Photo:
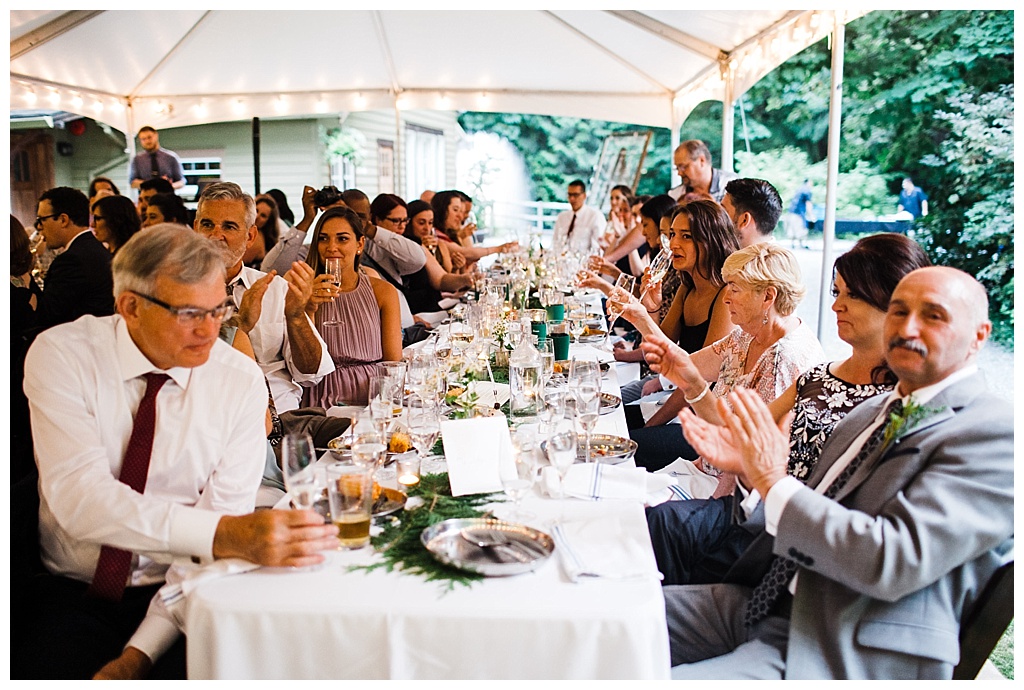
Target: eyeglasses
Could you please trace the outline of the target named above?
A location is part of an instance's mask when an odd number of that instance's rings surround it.
[[[567,197],[571,198],[575,198],[584,195],[584,193],[575,193],[569,192],[568,194],[567,192]]]
[[[34,225],[37,228],[41,226],[44,220],[52,218],[56,218],[63,214],[57,213],[58,214],[53,214],[42,216],[38,216],[35,218]]]
[[[219,322],[229,318],[236,310],[234,303],[229,299],[217,307],[206,310],[193,307],[175,307],[153,297],[136,291],[135,294],[152,303],[165,309],[177,318],[179,324],[183,326],[196,326],[203,322],[208,315]]]
[[[396,225],[405,225],[409,222],[409,218],[401,218],[397,219],[388,217],[384,219]]]

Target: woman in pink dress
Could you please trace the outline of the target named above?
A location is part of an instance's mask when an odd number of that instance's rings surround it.
[[[369,381],[381,361],[399,361],[402,357],[402,336],[398,291],[384,280],[366,276],[358,270],[359,259],[364,247],[363,226],[359,217],[349,208],[337,207],[326,210],[318,220],[314,232],[314,243],[307,257],[307,262],[317,275],[306,310],[326,343],[335,365],[335,370],[305,392],[303,405],[328,408],[337,404],[367,405]],[[340,259],[341,268],[339,277],[328,275],[325,269],[325,259]]]

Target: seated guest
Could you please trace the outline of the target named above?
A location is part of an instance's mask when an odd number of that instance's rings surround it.
[[[825,359],[820,343],[807,326],[793,313],[805,292],[796,258],[790,251],[773,244],[762,243],[737,251],[726,258],[721,270],[725,285],[721,298],[735,327],[728,335],[691,355],[679,352],[683,382],[674,393],[699,412],[714,408],[714,401],[738,386],[753,388],[766,402],[778,398],[800,374]],[[631,437],[643,444],[637,451],[636,463],[651,470],[659,469],[679,458],[694,459],[698,456],[675,425],[631,430]],[[732,492],[732,478],[723,478],[719,485],[720,496]],[[634,301],[627,308],[638,316],[647,312]],[[699,201],[686,205],[684,209],[708,203]],[[673,249],[674,256],[686,252]],[[648,329],[645,338],[654,332]]]
[[[191,227],[192,223],[189,212],[181,198],[175,194],[164,194],[155,195],[149,198],[146,213],[142,223],[142,227],[149,227],[162,223],[174,223]]]
[[[36,331],[36,308],[41,292],[31,273],[35,259],[29,248],[29,236],[16,216],[11,215],[10,260],[11,305],[10,318],[10,425],[10,453],[11,481],[13,485],[34,471],[28,404],[23,391],[24,362],[27,350]]]
[[[140,220],[145,218],[149,199],[158,194],[175,194],[173,185],[167,180],[161,177],[147,179],[141,182],[138,187],[139,193],[137,207]]]
[[[750,391],[735,388],[728,405],[718,405],[739,462],[721,461],[720,468],[740,475],[744,484],[764,498],[765,529],[741,556],[725,584],[664,587],[674,678],[949,679],[960,658],[960,625],[997,569],[1014,558],[1014,431],[1012,406],[987,393],[975,359],[991,332],[985,289],[971,276],[950,267],[926,267],[907,274],[893,292],[883,326],[887,364],[899,381],[894,392],[861,403],[835,426],[805,484],[787,474],[790,447],[784,421],[776,423],[764,402]],[[704,443],[699,423],[684,422],[685,431],[705,457],[717,462],[713,445]]]
[[[369,200],[365,193],[357,189],[349,189],[342,193],[345,204],[354,211],[364,224],[364,234],[366,245],[362,258],[366,263],[377,270],[383,278],[400,290],[404,284],[404,277],[418,272],[426,263],[426,257],[422,249],[402,235],[401,231],[392,231],[377,225],[372,221]]]
[[[119,248],[125,244],[127,240],[141,229],[141,224],[134,204],[125,196],[105,196],[98,199],[91,207],[94,233],[97,239],[106,245],[111,254],[116,254]]]
[[[276,244],[279,238],[279,218],[276,203],[272,197],[264,194],[256,196],[257,219],[256,223],[259,232],[253,246],[248,249],[243,259],[244,264],[253,268],[259,268],[268,251]]]
[[[518,242],[510,242],[490,247],[463,244],[460,238],[465,217],[463,213],[463,193],[456,190],[449,190],[435,193],[430,202],[434,217],[435,234],[439,240],[446,243],[452,259],[452,271],[467,272],[472,269],[472,265],[483,257],[504,252],[513,251],[518,248]]]
[[[402,359],[402,334],[397,290],[386,281],[362,275],[358,270],[358,264],[365,247],[362,221],[350,208],[333,208],[321,215],[315,228],[315,251],[310,252],[307,262],[317,277],[306,309],[326,341],[328,350],[334,362],[334,371],[306,390],[304,401],[307,406],[331,407],[337,403],[367,405],[370,378],[378,369],[377,364],[382,361],[398,361]],[[325,259],[340,259],[342,271],[339,285],[324,271]]]
[[[782,200],[776,188],[765,180],[748,178],[730,180],[725,186],[725,195],[721,202],[733,223],[741,247],[746,247],[760,242],[773,241],[773,234],[782,212]]]
[[[223,261],[215,244],[184,228],[164,225],[142,231],[125,244],[114,261],[117,316],[86,317],[40,334],[27,355],[25,376],[39,476],[39,537],[45,573],[16,594],[36,608],[20,622],[12,653],[14,678],[143,677],[166,650],[176,645],[157,677],[184,676],[184,659],[176,625],[156,593],[173,558],[206,562],[221,558],[240,558],[268,566],[299,566],[323,561],[320,551],[336,545],[336,529],[314,511],[251,511],[264,464],[266,389],[259,368],[217,338],[220,321],[234,309],[225,299]]]
[[[778,422],[792,409],[794,415],[790,433],[789,474],[804,482],[815,466],[822,446],[839,420],[863,401],[892,389],[895,379],[885,363],[885,346],[881,332],[891,293],[900,279],[910,271],[931,264],[918,244],[902,235],[887,233],[862,238],[834,264],[833,304],[839,337],[851,346],[852,354],[845,359],[817,365],[801,375],[791,387],[768,405]],[[749,545],[757,532],[757,522],[733,522],[734,496],[724,496],[716,499],[672,501],[646,509],[649,529],[664,585],[719,582],[741,552]],[[671,371],[674,354],[672,345],[652,339],[645,348],[652,351],[652,366],[661,371]],[[748,515],[756,498],[742,502],[736,501]],[[725,433],[724,427],[720,427],[707,433]]]
[[[114,309],[110,263],[111,254],[88,228],[89,212],[88,199],[81,191],[67,187],[56,187],[45,192],[39,199],[35,227],[44,240],[48,249],[65,249],[50,264],[36,310],[38,328],[43,329],[74,320],[85,314],[104,316],[112,314]]]
[[[305,311],[315,276],[308,265],[296,261],[282,278],[274,272],[264,273],[243,265],[242,257],[257,235],[255,201],[236,184],[229,182],[217,182],[206,187],[199,199],[194,226],[197,232],[217,241],[222,251],[226,273],[228,294],[232,296],[239,314],[239,328],[249,336],[258,362],[270,384],[277,411],[283,413],[299,406],[303,386],[314,384],[334,369],[329,352]]]
[[[87,197],[92,200],[102,191],[106,191],[113,195],[120,195],[120,191],[114,182],[110,179],[106,177],[95,177],[90,183]]]
[[[385,228],[391,221],[390,216],[403,216],[407,220],[402,225],[405,237],[423,246],[427,261],[423,269],[407,277],[402,290],[413,313],[436,312],[441,310],[439,303],[444,292],[456,293],[473,286],[473,277],[468,274],[456,274],[445,268],[451,261],[446,243],[438,242],[432,226],[432,211],[428,203],[417,200],[407,206],[402,202],[395,205],[380,222]]]
[[[688,352],[696,352],[726,336],[734,327],[722,297],[725,287],[722,268],[727,258],[738,249],[731,223],[721,206],[711,200],[699,200],[679,206],[672,218],[668,236],[673,270],[681,275],[682,281],[663,320],[655,323],[650,309],[634,299],[624,314],[645,336],[661,333]],[[631,413],[630,425],[637,431],[637,443],[654,444],[668,431],[659,428],[667,424],[674,424],[675,416],[685,405],[682,394],[676,391],[646,423]],[[662,390],[662,382],[657,375],[624,386],[622,400],[631,402]],[[649,432],[639,431],[642,426],[658,430]],[[658,289],[656,284],[648,283],[652,292]],[[639,410],[636,406],[630,406],[629,411]]]
[[[288,203],[287,198],[283,191],[275,188],[267,191],[267,195],[271,197],[276,203],[279,217],[279,222],[278,227],[281,232],[294,226],[295,222],[294,212],[291,209]]]

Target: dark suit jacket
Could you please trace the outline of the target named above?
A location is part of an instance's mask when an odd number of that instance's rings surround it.
[[[865,461],[833,501],[805,487],[792,497],[782,514],[775,539],[763,532],[744,556],[761,556],[769,549],[800,563],[791,616],[786,663],[786,678],[950,678],[959,657],[958,633],[962,613],[973,603],[995,570],[1013,557],[1013,406],[986,393],[982,375],[976,374],[946,388],[927,404],[939,409],[890,446]],[[807,485],[816,487],[830,467],[873,420],[889,397],[882,395],[861,404],[836,426]]]
[[[90,231],[77,236],[63,252],[53,260],[46,275],[43,293],[37,307],[37,323],[40,331],[59,324],[73,321],[84,315],[107,316],[114,313],[114,303],[111,267],[111,254]]]

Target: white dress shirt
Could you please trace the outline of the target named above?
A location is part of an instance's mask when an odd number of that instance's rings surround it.
[[[285,300],[288,290],[288,283],[280,276],[275,276],[264,295],[260,317],[249,336],[255,353],[256,359],[268,380],[278,413],[299,408],[302,391],[300,384],[314,385],[335,368],[326,344],[310,321],[310,326],[321,347],[321,360],[317,371],[311,374],[302,373],[294,363],[285,318]],[[240,305],[245,291],[266,273],[244,266],[237,277],[230,282],[235,304]]]
[[[363,251],[382,269],[388,273],[400,285],[404,284],[401,276],[410,275],[417,272],[426,265],[426,256],[421,245],[399,234],[377,226],[375,238],[366,237]]]
[[[555,252],[559,254],[565,251],[587,254],[593,252],[597,242],[603,235],[607,222],[603,214],[593,206],[583,205],[577,213],[570,209],[562,212],[557,216],[553,232],[552,247]],[[568,230],[575,214],[576,220],[571,237],[568,237]]]
[[[195,368],[171,368],[156,400],[156,426],[146,488],[142,495],[117,479],[146,384],[143,375],[157,370],[133,342],[122,318],[117,316],[88,317],[41,332],[26,356],[24,389],[30,405],[35,452],[40,478],[40,544],[43,563],[51,573],[91,583],[103,543],[133,552],[130,586],[161,583],[173,558],[211,560],[214,535],[221,515],[252,512],[264,465],[266,388],[259,370],[250,359],[218,340],[206,364]],[[147,620],[148,641],[135,646],[158,657],[178,634],[170,620]]]

